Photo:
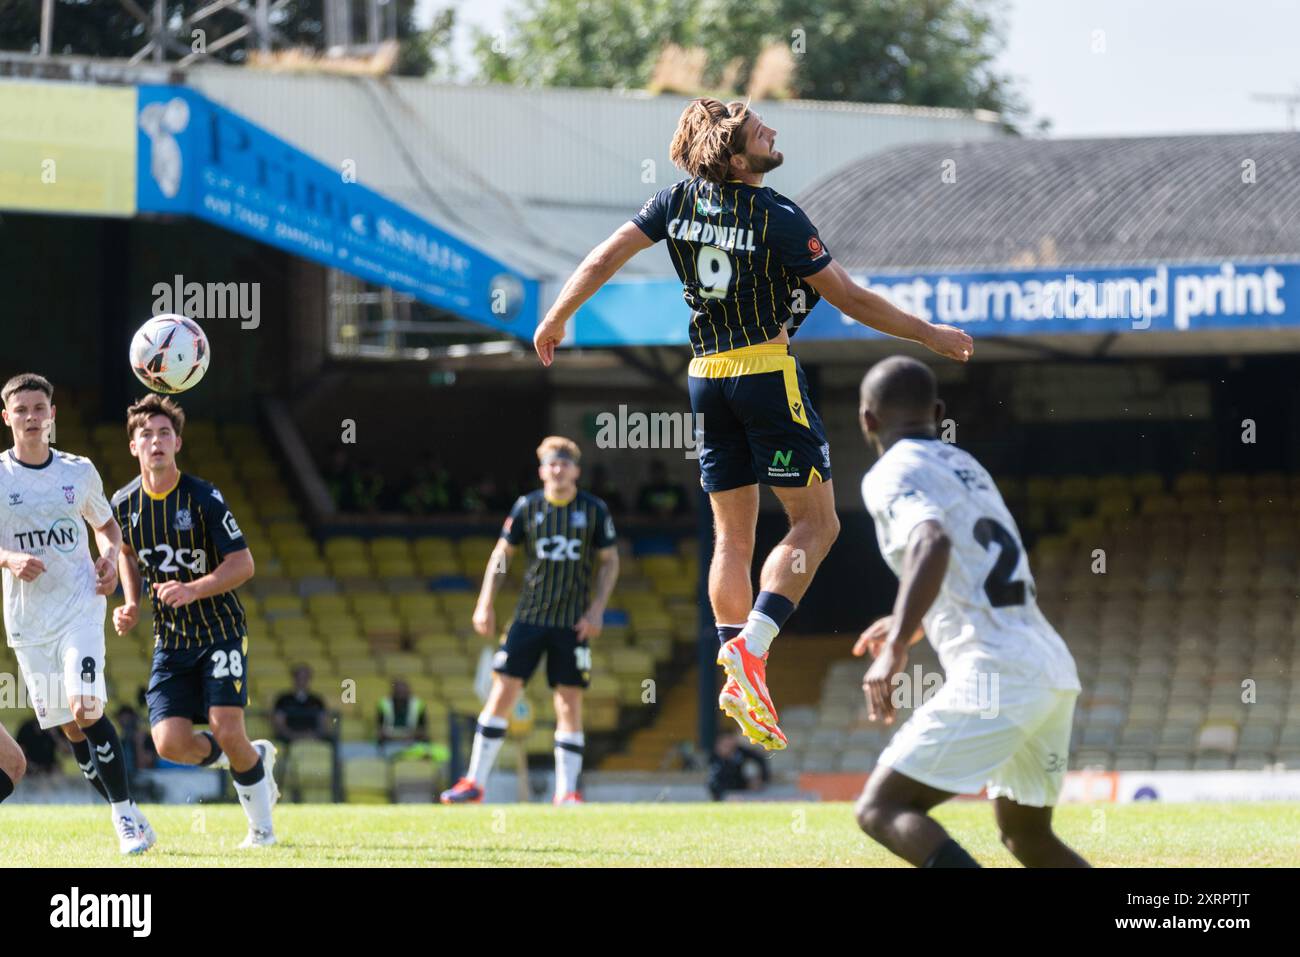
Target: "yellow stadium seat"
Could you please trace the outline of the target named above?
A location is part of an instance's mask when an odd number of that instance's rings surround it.
[[[390,780],[390,769],[387,761],[378,757],[355,757],[347,760],[344,765],[344,788],[347,801],[362,803],[385,803],[389,800],[391,791]]]
[[[409,540],[394,536],[380,536],[371,540],[369,549],[371,557],[376,561],[397,560],[410,560],[413,556]]]
[[[395,603],[393,597],[382,592],[374,591],[357,593],[350,596],[350,602],[353,612],[364,622],[365,618],[377,615],[389,616],[395,613]]]
[[[339,536],[326,539],[322,551],[327,558],[353,558],[364,559],[368,557],[368,552],[364,540],[355,536]]]
[[[272,594],[262,599],[260,605],[261,613],[266,616],[285,613],[302,614],[303,610],[303,602],[297,595],[289,594]]]
[[[350,609],[350,604],[344,596],[334,593],[319,593],[307,597],[305,603],[308,613],[315,617],[327,617],[347,614]]]
[[[321,578],[330,577],[331,569],[327,563],[321,560],[312,559],[310,560],[286,560],[283,565],[284,571],[288,577],[297,579],[310,578]]]
[[[374,572],[377,578],[385,579],[394,578],[417,577],[417,567],[414,562],[408,559],[385,559],[376,561],[374,565]]]
[[[333,657],[336,672],[344,677],[359,679],[364,676],[372,676],[379,675],[381,670],[378,659],[375,655],[367,651],[361,654],[338,654]]]
[[[364,558],[336,558],[326,560],[331,575],[337,578],[359,578],[369,579],[374,577],[374,573],[369,561]]]
[[[381,665],[384,673],[394,677],[403,677],[425,673],[427,669],[425,659],[416,654],[399,652],[386,654],[381,657]]]

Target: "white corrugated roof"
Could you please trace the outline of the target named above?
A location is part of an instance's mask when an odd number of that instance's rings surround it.
[[[462,238],[542,279],[567,276],[586,253],[632,215],[651,193],[681,176],[667,158],[668,142],[685,100],[681,97],[602,91],[435,84],[412,78],[367,78],[271,73],[248,68],[202,65],[186,72],[190,85],[331,166],[353,160],[359,180]],[[1002,135],[996,117],[949,110],[794,101],[754,104],[778,133],[787,162],[767,180],[775,189],[793,196],[828,172],[864,155],[896,145],[937,140],[985,139]],[[671,276],[668,258],[645,253],[624,269],[629,275]]]

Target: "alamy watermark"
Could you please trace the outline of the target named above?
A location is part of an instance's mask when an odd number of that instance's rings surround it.
[[[683,449],[685,459],[698,459],[700,442],[704,426],[702,414],[686,412],[629,412],[626,404],[619,404],[617,412],[603,412],[596,415],[597,434],[595,441],[599,449]]]
[[[998,717],[1000,680],[997,673],[976,672],[965,676],[956,683],[947,687],[945,709],[976,713],[982,720]],[[945,678],[939,671],[926,672],[920,664],[915,664],[910,670],[897,673],[891,679],[890,701],[895,710],[916,710],[945,688]]]
[[[242,329],[256,329],[260,324],[260,283],[256,282],[186,282],[182,274],[176,274],[171,282],[156,282],[151,291],[155,298],[152,305],[153,315],[179,314],[195,320],[224,319],[239,319]]]

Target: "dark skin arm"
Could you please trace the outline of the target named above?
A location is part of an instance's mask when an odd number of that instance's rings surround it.
[[[939,595],[948,566],[952,542],[941,525],[933,520],[919,523],[910,534],[904,557],[904,565],[893,613],[890,617],[888,629],[864,678],[863,685],[870,720],[882,720],[887,724],[893,723],[895,712],[891,699],[891,688],[894,676],[903,672],[907,663],[909,642],[920,631],[923,617]]]

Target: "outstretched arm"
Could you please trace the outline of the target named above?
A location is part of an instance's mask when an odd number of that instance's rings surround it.
[[[555,349],[563,339],[568,319],[636,253],[653,245],[653,241],[634,222],[627,222],[602,243],[592,250],[565,283],[558,297],[535,332],[533,344],[544,366],[549,366],[553,361]]]
[[[833,262],[805,279],[826,301],[854,320],[889,335],[917,342],[939,354],[963,362],[967,361],[973,353],[973,342],[969,335],[956,327],[931,323],[898,309],[886,299],[857,284],[837,262]]]

